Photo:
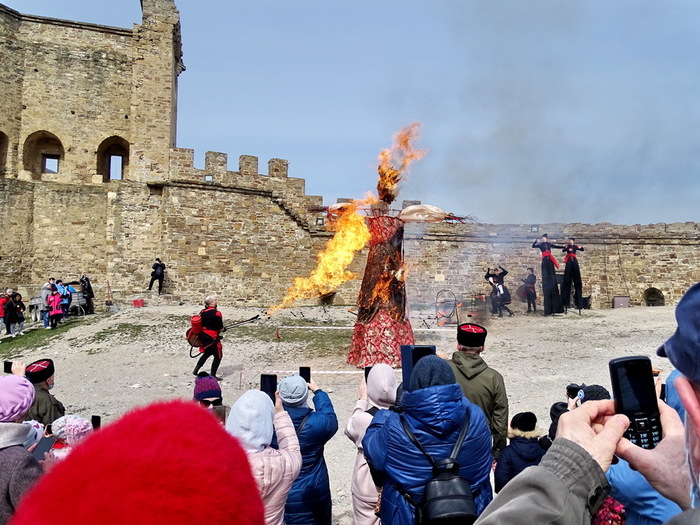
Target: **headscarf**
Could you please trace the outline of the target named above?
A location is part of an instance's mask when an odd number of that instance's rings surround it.
[[[229,433],[238,438],[243,448],[249,453],[261,452],[266,447],[270,445],[273,436],[274,406],[269,396],[260,390],[248,390],[234,403],[226,423],[226,428]]]

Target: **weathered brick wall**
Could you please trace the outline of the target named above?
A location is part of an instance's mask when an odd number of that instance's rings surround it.
[[[549,233],[550,241],[564,245],[570,236],[575,236],[577,244],[584,246],[585,252],[579,253],[584,295],[590,295],[593,308],[610,308],[614,295],[629,296],[633,305],[644,305],[644,292],[653,287],[662,292],[667,304],[677,301],[689,286],[700,280],[700,224],[684,223],[625,226],[606,224],[539,224],[537,234],[531,231],[532,225],[445,224],[433,225],[410,224],[407,228],[405,250],[410,269],[407,284],[408,293],[412,302],[431,304],[441,289],[453,290],[458,299],[491,290],[484,278],[487,267],[500,264],[510,272],[505,283],[513,293],[520,286],[527,267],[534,267],[539,282],[541,259],[539,250],[531,248],[533,240],[543,233]],[[564,268],[563,257],[559,249],[553,252],[560,264],[562,274]]]

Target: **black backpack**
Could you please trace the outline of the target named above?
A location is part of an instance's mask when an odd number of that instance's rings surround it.
[[[456,460],[467,433],[470,421],[469,413],[467,409],[465,420],[451,454],[448,458],[436,462],[425,450],[418,441],[403,417],[401,419],[402,426],[411,441],[429,460],[433,467],[433,477],[425,485],[421,503],[417,504],[409,494],[401,487],[396,487],[403,496],[416,510],[416,525],[449,525],[453,524],[468,525],[473,524],[478,517],[469,481],[459,475],[459,465]]]

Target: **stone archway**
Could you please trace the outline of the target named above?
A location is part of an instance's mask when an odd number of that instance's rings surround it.
[[[24,143],[23,154],[23,169],[31,173],[32,180],[41,180],[44,173],[58,173],[60,170],[60,165],[64,158],[64,149],[60,140],[54,134],[44,130],[35,132],[28,136]]]
[[[113,136],[104,140],[99,146],[97,152],[97,172],[102,178],[103,182],[108,182],[111,180],[122,180],[127,172],[129,156],[129,142],[118,136]]]
[[[647,306],[664,306],[665,302],[664,294],[656,288],[651,287],[645,290],[643,294],[644,304]]]

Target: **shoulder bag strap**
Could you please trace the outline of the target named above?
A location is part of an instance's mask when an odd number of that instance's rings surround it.
[[[297,437],[299,435],[302,430],[305,426],[308,420],[311,413],[310,411],[301,421],[298,428],[294,429],[296,430]]]
[[[456,442],[449,458],[446,459],[455,460],[463,443],[467,433],[470,421],[468,407],[465,411],[465,420],[462,426]],[[417,439],[402,416],[400,419],[404,430],[412,443],[426,456],[434,467],[438,466],[434,459],[430,456]]]

